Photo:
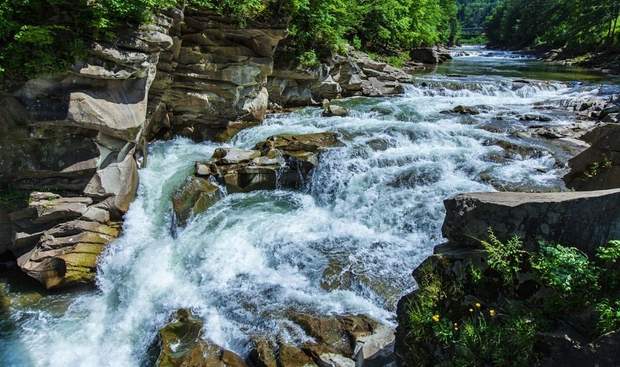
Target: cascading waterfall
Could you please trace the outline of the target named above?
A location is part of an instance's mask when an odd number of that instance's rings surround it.
[[[140,193],[125,218],[124,233],[102,256],[98,278],[98,291],[79,294],[66,309],[29,308],[13,310],[15,337],[1,345],[1,365],[63,366],[140,366],[156,331],[176,308],[189,307],[205,320],[205,335],[212,341],[241,353],[247,352],[249,336],[259,333],[279,334],[295,343],[305,336],[286,319],[286,310],[295,309],[329,314],[366,313],[391,325],[397,299],[415,286],[409,273],[442,241],[440,229],[444,214],[442,200],[458,192],[493,190],[502,185],[532,189],[559,187],[563,167],[542,142],[516,138],[510,134],[528,126],[517,117],[539,105],[557,106],[551,125],[571,122],[571,116],[560,111],[561,101],[588,93],[568,84],[552,82],[515,83],[503,77],[451,77],[437,74],[419,78],[402,97],[376,99],[354,98],[341,102],[352,110],[349,117],[322,118],[317,108],[306,108],[290,114],[274,115],[260,126],[240,132],[229,145],[248,149],[271,135],[336,131],[346,146],[326,152],[306,189],[295,192],[281,190],[230,195],[171,235],[171,195],[191,172],[195,160],[207,160],[218,145],[210,143],[197,144],[183,138],[151,145],[148,166],[140,171]],[[479,106],[480,115],[470,116],[442,113],[458,105]],[[532,154],[505,151],[497,142],[523,147]],[[19,355],[7,353],[8,348],[21,351]]]

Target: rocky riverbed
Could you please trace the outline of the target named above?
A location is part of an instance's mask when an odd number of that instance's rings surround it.
[[[601,189],[613,184],[617,148],[614,144],[617,87],[597,81],[584,83],[554,79],[557,70],[545,76],[534,61],[509,53],[459,57],[429,74],[413,75],[355,53],[311,70],[287,70],[271,62],[280,31],[252,25],[242,32],[222,26],[213,14],[179,9],[161,17],[156,29],[143,30],[119,52],[103,47],[93,51],[92,65],[78,70],[82,83],[66,84],[66,80],[33,82],[14,96],[4,96],[8,108],[2,117],[15,140],[35,147],[45,141],[45,152],[27,151],[26,166],[11,158],[0,161],[11,175],[1,177],[29,194],[15,208],[0,210],[1,248],[10,251],[6,267],[17,266],[49,289],[87,285],[96,287],[67,294],[49,293],[31,284],[28,291],[9,280],[3,290],[3,321],[7,326],[0,338],[0,360],[10,365],[138,365],[149,362],[172,365],[200,358],[204,351],[213,351],[213,362],[225,365],[388,365],[399,298],[416,287],[410,273],[442,240],[443,200],[463,191],[565,191],[567,187]],[[49,90],[67,97],[69,115],[46,116]],[[134,89],[116,84],[142,83],[150,98],[135,98],[130,110],[115,93]],[[325,98],[333,100],[322,106],[265,116],[270,100],[273,108],[320,104]],[[226,41],[222,71],[203,69]],[[106,80],[106,115],[95,112],[102,80]],[[115,113],[135,116],[138,111],[148,120],[144,125],[113,117]],[[208,108],[234,122],[221,123],[200,117]],[[134,72],[109,74],[110,61]],[[79,147],[80,154],[63,149],[67,138]],[[200,143],[206,136],[225,143]],[[178,330],[188,331],[188,339],[179,340]],[[17,153],[4,143],[7,158]],[[219,27],[202,27],[206,18]],[[178,137],[145,145],[147,140]],[[68,129],[49,131],[58,124]]]

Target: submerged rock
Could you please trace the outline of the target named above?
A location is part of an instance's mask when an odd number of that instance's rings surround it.
[[[234,148],[220,148],[216,149],[211,159],[205,162],[197,162],[194,174],[173,197],[173,207],[179,224],[184,225],[190,216],[203,212],[221,198],[219,185],[228,193],[249,192],[259,190],[272,190],[280,188],[296,189],[301,187],[310,179],[311,173],[318,163],[320,154],[327,149],[342,145],[334,133],[325,132],[301,135],[281,135],[270,137],[265,141],[257,144],[254,150],[242,150]]]
[[[159,330],[157,344],[160,353],[154,366],[161,367],[245,367],[247,366],[241,357],[234,353],[204,339],[202,334],[203,322],[193,316],[189,310],[182,309],[177,311],[172,320],[165,326]]]

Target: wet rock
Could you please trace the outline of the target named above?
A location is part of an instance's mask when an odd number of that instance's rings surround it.
[[[320,154],[327,149],[341,145],[335,133],[321,133],[298,135],[282,135],[270,137],[266,141],[257,144],[254,150],[242,150],[234,148],[220,148],[216,149],[211,159],[205,162],[197,162],[194,175],[189,178],[184,185],[173,197],[173,207],[179,224],[184,225],[191,216],[205,211],[222,197],[221,191],[215,183],[219,184],[229,193],[247,192],[259,190],[271,190],[279,188],[300,188],[309,178],[312,171],[318,163]]]
[[[423,47],[415,48],[410,51],[411,60],[425,64],[439,64],[451,59],[452,57],[447,49],[440,47]]]
[[[475,107],[471,107],[459,105],[452,109],[451,112],[466,115],[476,115],[480,114],[480,111]]]
[[[604,124],[582,137],[586,142],[590,143],[590,147],[569,161],[570,172],[563,179],[567,186],[579,190],[595,190],[616,188],[620,187],[620,125],[614,124]]]
[[[208,180],[204,178],[191,176],[187,180],[183,187],[173,196],[173,208],[177,222],[181,227],[186,224],[190,217],[202,213],[221,199],[222,195],[219,187]]]
[[[302,313],[290,312],[289,316],[291,320],[301,326],[301,328],[319,344],[327,346],[335,353],[350,357],[354,356],[356,343],[359,338],[372,335],[374,330],[379,326],[378,322],[363,315],[339,316],[316,316]]]
[[[183,367],[188,366],[221,367],[245,367],[247,366],[241,357],[230,351],[203,339],[202,330],[203,326],[203,322],[193,316],[189,310],[182,309],[177,311],[175,315],[169,323],[159,330],[157,344],[158,344],[159,354],[155,366],[160,367]]]
[[[518,118],[522,121],[530,121],[549,122],[553,119],[549,117],[544,115],[534,114],[524,114]]]
[[[19,257],[17,262],[19,267],[27,274],[40,282],[48,289],[53,289],[83,285],[90,285],[94,282],[98,258],[106,246],[120,234],[120,225],[116,223],[104,224],[79,220],[75,220],[57,225],[42,233],[37,245],[30,251]]]
[[[322,115],[325,117],[330,117],[334,116],[343,117],[347,116],[350,112],[344,107],[330,103],[330,101],[328,100],[324,100],[323,103],[323,111]]]
[[[478,247],[478,238],[485,238],[489,227],[500,233],[520,235],[528,246],[537,246],[540,240],[560,243],[578,248],[588,254],[592,254],[593,249],[615,238],[620,238],[620,223],[618,218],[606,214],[620,211],[620,190],[607,190],[603,191],[548,193],[477,193],[461,194],[445,201],[447,213],[443,226],[443,234],[450,242],[465,246]]]

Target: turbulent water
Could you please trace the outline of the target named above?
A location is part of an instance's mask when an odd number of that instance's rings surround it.
[[[0,337],[0,366],[143,366],[147,350],[157,330],[175,309],[188,306],[205,320],[205,335],[214,342],[245,354],[251,334],[279,334],[293,342],[303,340],[303,334],[285,318],[286,310],[295,309],[330,314],[365,313],[393,325],[396,300],[415,286],[410,272],[442,241],[440,229],[444,214],[442,201],[458,192],[493,190],[503,188],[530,190],[560,190],[565,154],[541,141],[515,138],[515,133],[533,124],[518,120],[523,113],[542,113],[554,119],[548,125],[569,124],[575,118],[560,107],[568,101],[602,92],[600,85],[547,81],[514,84],[515,78],[542,76],[523,74],[536,62],[511,53],[488,53],[470,48],[467,56],[462,56],[434,73],[419,76],[403,96],[377,99],[353,98],[341,102],[352,110],[350,117],[323,118],[316,107],[269,117],[262,125],[241,132],[229,145],[246,149],[274,134],[336,131],[346,146],[325,153],[312,179],[303,191],[270,191],[230,195],[173,235],[170,196],[192,171],[194,160],[207,160],[218,145],[180,139],[152,144],[147,167],[141,170],[139,195],[126,216],[123,236],[113,243],[102,257],[98,277],[99,290],[68,296],[54,295],[12,306]],[[458,105],[477,106],[482,114],[471,116],[442,113]],[[20,296],[10,282],[5,285],[12,298]],[[562,80],[570,79],[570,74],[563,74]]]

